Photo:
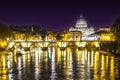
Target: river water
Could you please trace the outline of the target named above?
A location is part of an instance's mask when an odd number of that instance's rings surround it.
[[[120,57],[111,55],[110,53],[106,53],[102,51],[89,50],[83,49],[85,50],[79,50],[76,48],[68,48],[64,51],[60,51],[60,49],[58,48],[52,47],[47,50],[49,51],[41,51],[41,49],[40,48],[36,48],[30,51],[24,52],[23,50],[23,55],[19,55],[17,56],[15,52],[6,52],[0,53],[0,80],[120,80]]]

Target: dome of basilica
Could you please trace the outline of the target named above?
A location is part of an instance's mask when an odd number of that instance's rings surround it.
[[[79,27],[77,28],[82,27],[87,27],[87,22],[83,17],[81,14],[80,19],[77,20],[75,28],[76,27]]]

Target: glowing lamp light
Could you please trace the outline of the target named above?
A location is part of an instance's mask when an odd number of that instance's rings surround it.
[[[2,42],[0,43],[2,48],[5,48],[7,46],[7,42]]]
[[[99,47],[99,46],[98,42],[95,46],[98,47]]]

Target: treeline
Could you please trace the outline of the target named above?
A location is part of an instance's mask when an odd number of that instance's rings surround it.
[[[35,24],[31,25],[8,25],[1,23],[0,24],[0,51],[3,50],[5,49],[3,48],[7,45],[6,41],[10,40],[15,36],[12,34],[17,33],[23,33],[27,35],[28,34],[36,35],[36,33],[40,33],[41,34],[42,32],[43,36],[43,38],[46,30],[42,29],[41,28],[40,26]]]
[[[0,40],[3,41],[12,36],[12,30],[8,27],[10,26],[0,23]]]

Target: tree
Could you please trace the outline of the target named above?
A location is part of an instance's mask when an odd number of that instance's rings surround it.
[[[62,38],[63,40],[64,37],[62,35],[58,33],[55,37],[56,39],[56,40],[60,41],[61,44],[60,49],[61,50],[65,50],[63,42]]]
[[[61,34],[58,34],[55,36],[58,41],[59,39],[59,41],[63,39],[63,35],[62,37]]]
[[[111,28],[111,30],[113,34],[113,36],[115,37],[117,44],[118,48],[118,52],[120,55],[120,15],[114,22]]]
[[[8,26],[4,24],[1,24],[0,22],[0,40],[3,40],[1,41],[8,39],[6,38],[10,38],[12,36],[12,32]]]
[[[12,36],[12,32],[8,26],[4,24],[1,24],[0,22],[0,50],[4,50],[7,45],[7,44],[6,40]]]
[[[120,39],[120,15],[114,22],[111,28],[111,30],[113,34],[113,35],[115,38],[115,39],[119,41]]]
[[[42,29],[40,33],[41,35],[42,40],[45,40],[45,38],[47,35],[47,31],[44,29]]]

